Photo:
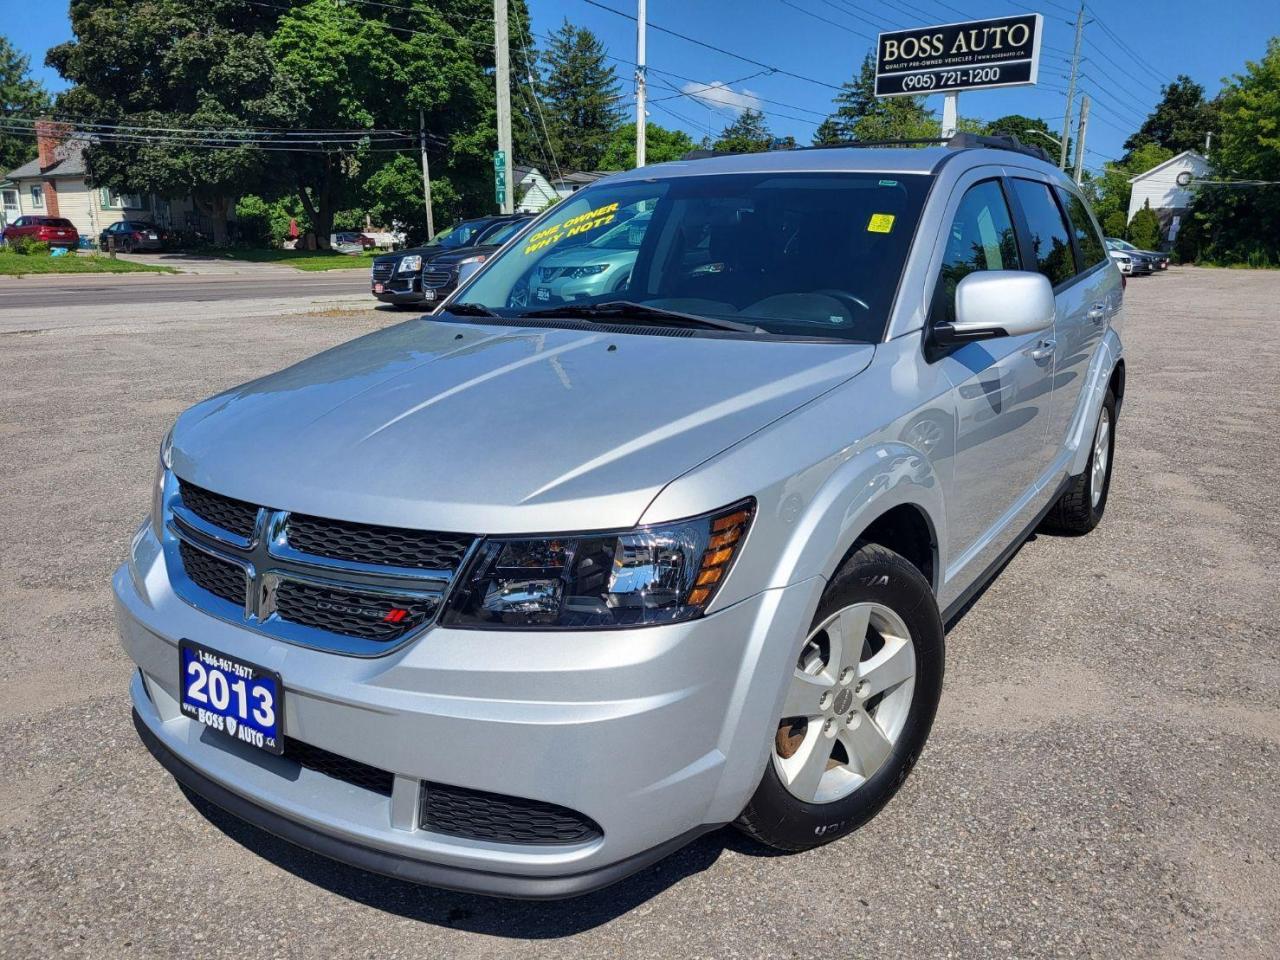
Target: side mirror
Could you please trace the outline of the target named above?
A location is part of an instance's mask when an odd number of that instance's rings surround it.
[[[1019,336],[1044,330],[1052,326],[1055,316],[1055,302],[1053,290],[1048,278],[1038,272],[1018,271],[976,271],[964,277],[957,286],[955,297],[955,321],[951,323],[936,323],[931,330],[931,341],[941,347],[1004,336]]]

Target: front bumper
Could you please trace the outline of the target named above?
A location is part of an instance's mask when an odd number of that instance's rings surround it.
[[[133,556],[114,576],[116,614],[123,645],[140,669],[130,689],[142,739],[177,779],[231,812],[300,845],[360,867],[420,882],[500,896],[561,898],[597,889],[653,862],[698,834],[735,818],[760,780],[782,685],[823,586],[819,578],[757,595],[698,621],[637,630],[566,633],[432,629],[385,657],[361,659],[295,646],[204,615],[172,593],[162,552],[146,525],[135,538]],[[184,637],[280,672],[286,688],[284,724],[286,736],[395,774],[389,797],[233,741],[184,717],[178,709],[177,640]],[[598,823],[602,834],[583,843],[537,846],[444,835],[419,826],[423,781],[543,801],[577,811]]]
[[[419,273],[401,276],[394,275],[386,281],[371,281],[371,292],[375,298],[383,302],[393,304],[414,304],[430,308],[435,306],[448,297],[456,288],[457,284],[452,282],[443,287],[424,287]],[[383,290],[379,293],[374,286],[378,282],[383,283]]]

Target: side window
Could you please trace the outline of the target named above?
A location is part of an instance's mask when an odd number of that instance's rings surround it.
[[[1009,208],[999,182],[992,180],[976,184],[967,191],[961,201],[951,225],[943,261],[935,288],[933,314],[937,322],[952,322],[955,318],[955,293],[957,285],[965,276],[976,271],[1021,269],[1017,243]]]
[[[1049,187],[1044,183],[1015,178],[1012,182],[1026,218],[1036,259],[1036,268],[1049,279],[1055,287],[1070,280],[1077,272],[1067,226]]]
[[[1082,199],[1073,193],[1059,188],[1059,196],[1066,211],[1075,236],[1080,257],[1083,261],[1081,270],[1086,270],[1107,259],[1103,242]]]

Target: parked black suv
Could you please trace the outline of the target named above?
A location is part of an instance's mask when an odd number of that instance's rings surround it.
[[[397,305],[433,305],[444,299],[481,266],[483,262],[533,218],[532,214],[514,214],[463,221],[437,234],[425,245],[374,259],[371,275],[371,291],[378,300]]]

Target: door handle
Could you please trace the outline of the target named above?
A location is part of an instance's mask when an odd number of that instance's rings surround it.
[[[1052,339],[1041,339],[1036,347],[1029,351],[1029,355],[1035,360],[1041,360],[1050,357],[1054,353],[1056,346],[1056,340]]]
[[[1106,315],[1106,305],[1102,303],[1095,303],[1088,312],[1087,315],[1094,323],[1100,323]]]

